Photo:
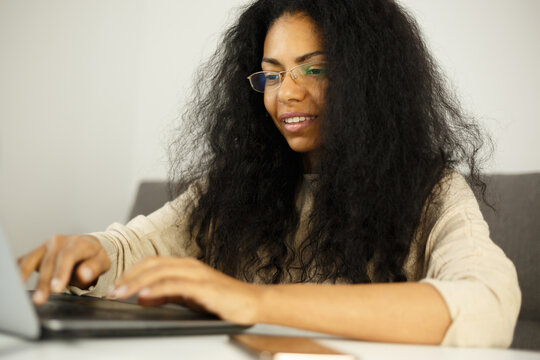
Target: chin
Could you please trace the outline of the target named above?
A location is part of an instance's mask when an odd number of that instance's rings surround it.
[[[313,142],[306,142],[302,141],[302,142],[291,140],[293,141],[288,141],[289,147],[294,151],[300,153],[307,153],[316,150],[319,146]]]

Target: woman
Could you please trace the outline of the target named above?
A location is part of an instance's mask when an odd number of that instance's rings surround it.
[[[260,0],[247,7],[235,25],[225,33],[224,42],[211,61],[203,68],[192,108],[183,116],[197,136],[179,135],[174,169],[181,180],[177,199],[147,217],[139,216],[126,225],[114,224],[104,233],[72,236],[59,235],[19,260],[24,278],[37,269],[41,273],[33,301],[41,305],[50,293],[74,284],[73,292],[122,298],[138,294],[140,302],[150,306],[174,301],[215,313],[224,319],[243,324],[272,323],[373,341],[476,346],[509,346],[521,300],[514,266],[491,240],[474,196],[463,177],[454,170],[459,166],[467,166],[472,183],[482,188],[476,155],[481,145],[479,131],[461,113],[456,102],[446,92],[433,61],[426,50],[414,21],[392,0]],[[184,161],[197,144],[205,151],[193,165]]]

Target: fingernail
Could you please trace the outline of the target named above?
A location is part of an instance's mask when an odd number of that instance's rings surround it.
[[[44,293],[40,290],[36,290],[32,296],[33,302],[38,303],[42,303],[44,300]]]
[[[87,282],[93,279],[93,270],[87,267],[82,267],[79,271],[82,280],[87,281]]]
[[[127,286],[125,285],[123,285],[115,290],[114,291],[114,296],[117,297],[121,297],[126,294],[127,290]]]
[[[139,295],[144,296],[148,295],[149,293],[150,295],[150,291],[151,291],[149,287],[145,287],[147,288],[143,288],[139,293]]]
[[[51,290],[55,292],[59,292],[63,290],[63,288],[61,282],[58,278],[52,278],[50,286],[51,286]]]

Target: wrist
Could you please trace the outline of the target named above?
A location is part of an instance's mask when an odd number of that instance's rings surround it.
[[[275,308],[275,304],[273,304],[272,299],[276,286],[274,285],[258,285],[254,285],[254,297],[255,299],[253,309],[253,323],[272,323],[270,316]]]
[[[269,292],[271,288],[271,285],[250,284],[251,290],[251,299],[250,313],[248,314],[249,322],[252,324],[261,323],[265,323],[267,315],[269,308],[266,300]]]

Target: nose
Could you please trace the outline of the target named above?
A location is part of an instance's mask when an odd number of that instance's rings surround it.
[[[294,80],[295,76],[290,72],[289,72],[284,75],[280,88],[278,90],[278,100],[282,103],[286,103],[292,101],[301,101],[304,99],[306,91],[304,87],[298,84],[296,80]]]

